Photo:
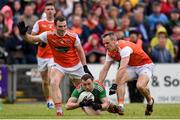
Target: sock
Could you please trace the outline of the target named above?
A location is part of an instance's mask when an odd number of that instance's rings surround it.
[[[51,95],[50,97],[49,95],[46,99],[47,103],[49,101],[52,101]]]
[[[61,112],[62,113],[61,103],[59,102],[60,103],[55,103],[55,107],[57,111],[57,112]]]
[[[118,100],[118,104],[124,104],[124,99],[123,98],[119,98]]]
[[[152,97],[149,102],[148,100],[148,105],[152,105],[153,103]]]
[[[124,108],[124,104],[118,104],[118,106],[121,106],[119,107]]]

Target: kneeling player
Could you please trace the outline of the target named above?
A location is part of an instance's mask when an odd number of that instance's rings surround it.
[[[88,74],[84,74],[81,79],[82,81],[80,85],[74,90],[66,105],[66,109],[69,110],[76,109],[74,108],[82,107],[83,110],[86,114],[91,115],[99,115],[102,110],[107,110],[108,112],[115,113],[119,113],[119,111],[118,106],[115,105],[109,102],[108,98],[106,96],[106,92],[103,86],[99,83],[93,80],[92,76]],[[81,102],[78,102],[78,99],[79,95],[84,91],[91,92],[94,96],[94,101],[91,99],[84,98]]]

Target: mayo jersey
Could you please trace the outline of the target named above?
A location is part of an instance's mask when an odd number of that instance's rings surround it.
[[[38,35],[46,31],[51,31],[55,30],[54,23],[54,21],[42,20],[38,20],[34,25],[32,31],[33,32],[37,34]],[[38,46],[38,49],[37,56],[41,58],[52,58],[53,56],[50,48],[48,44],[44,44],[46,45],[42,47],[43,46]]]
[[[128,41],[121,40],[117,42],[117,43],[119,47],[119,51],[113,51],[111,52],[107,51],[106,57],[106,61],[114,61],[112,60],[120,61],[121,59],[122,58],[130,56],[130,59],[128,65],[131,66],[139,66],[152,63],[152,61],[149,57],[143,50],[142,48],[141,48],[137,45],[133,43]]]
[[[99,100],[106,97],[106,91],[103,85],[100,83],[96,81],[94,82],[93,83],[93,91],[91,92],[94,96],[95,98],[95,102],[99,103],[101,101]],[[75,88],[71,95],[71,97],[74,97],[78,99],[79,95],[84,91],[85,91],[82,85],[80,84],[79,86]]]
[[[80,40],[77,34],[75,33],[73,33],[67,30],[64,36],[59,36],[55,33],[57,32],[45,32],[39,35],[39,38],[43,41],[47,43],[47,41],[52,51],[53,56],[54,58],[54,62],[65,68],[69,68],[73,67],[79,63],[80,63],[80,59],[76,50],[76,48],[80,43],[81,45]]]

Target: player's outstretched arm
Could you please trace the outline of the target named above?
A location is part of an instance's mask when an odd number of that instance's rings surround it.
[[[65,106],[66,109],[68,110],[72,110],[77,108],[80,107],[78,101],[77,103],[77,98],[72,97],[71,96]]]
[[[104,81],[106,77],[110,67],[112,63],[112,61],[105,61],[104,65],[100,72],[99,77],[99,81],[103,84]]]
[[[17,24],[17,25],[19,29],[21,35],[23,36],[26,41],[33,42],[41,42],[41,39],[37,36],[33,36],[27,33],[28,27],[29,26],[25,26],[25,23],[26,22],[22,21]]]

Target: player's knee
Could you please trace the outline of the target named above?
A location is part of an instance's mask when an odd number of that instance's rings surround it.
[[[50,86],[50,82],[48,81],[43,81],[43,85],[46,86]]]

